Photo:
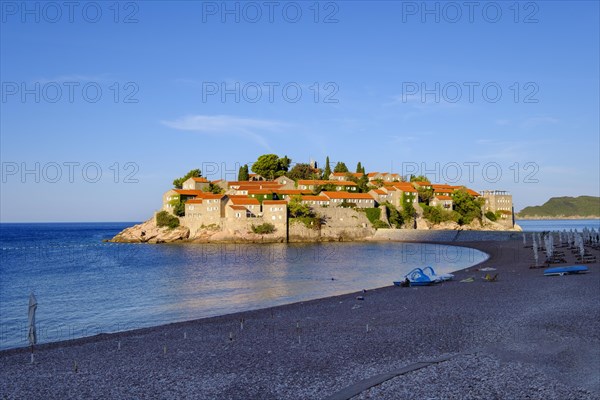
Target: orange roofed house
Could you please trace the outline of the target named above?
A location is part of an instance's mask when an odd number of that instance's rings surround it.
[[[354,204],[358,208],[371,208],[375,207],[375,200],[370,194],[366,193],[351,193],[344,191],[338,191],[334,192],[328,191],[324,191],[320,194],[330,199],[330,206],[340,206],[344,204]]]

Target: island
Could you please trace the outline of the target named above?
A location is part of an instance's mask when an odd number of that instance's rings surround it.
[[[585,196],[571,197],[565,196],[563,197],[555,197],[551,198],[541,206],[530,206],[526,207],[517,214],[517,218],[522,219],[595,219],[600,218],[600,197],[592,196]]]
[[[466,230],[521,231],[514,221],[512,194],[498,190],[486,190],[479,192],[465,186],[431,182],[424,176],[404,176],[391,172],[366,172],[365,167],[359,162],[354,173],[350,171],[344,162],[337,162],[332,170],[328,156],[322,169],[314,161],[292,165],[292,159],[274,154],[263,154],[252,165],[252,174],[247,164],[240,167],[236,181],[208,180],[198,168],[173,181],[173,186],[163,194],[161,209],[145,222],[123,230],[110,241],[117,242],[167,243],[181,241],[202,243],[213,242],[291,242],[356,241],[369,239],[379,229],[430,230]]]

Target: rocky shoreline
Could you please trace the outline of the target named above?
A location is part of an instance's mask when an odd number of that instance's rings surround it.
[[[317,232],[311,229],[299,227],[290,228],[287,236],[281,232],[264,235],[238,230],[223,230],[213,227],[209,227],[197,231],[192,235],[189,228],[182,226],[172,229],[165,227],[157,227],[154,217],[144,222],[125,229],[108,241],[116,243],[148,243],[153,244],[178,242],[183,243],[281,243],[285,242],[296,243],[331,242],[365,241],[372,240],[375,236],[376,230],[371,228],[338,228],[334,225],[331,229]],[[468,225],[461,226],[454,222],[445,222],[435,225],[419,217],[416,221],[417,229],[399,229],[398,231],[492,231],[520,232],[521,228],[517,225],[511,229],[488,220],[482,225],[478,220]]]

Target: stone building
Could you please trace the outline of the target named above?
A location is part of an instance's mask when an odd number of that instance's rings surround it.
[[[500,217],[497,222],[500,222],[508,226],[514,226],[513,213],[513,203],[512,196],[508,191],[492,190],[486,190],[482,192],[482,196],[485,200],[483,207],[483,212],[485,213],[489,211],[500,215]]]

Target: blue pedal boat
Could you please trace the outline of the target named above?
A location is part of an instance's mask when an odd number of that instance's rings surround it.
[[[544,276],[561,276],[571,274],[575,274],[588,272],[589,269],[585,266],[579,265],[572,266],[567,266],[557,267],[551,268],[544,270]]]

